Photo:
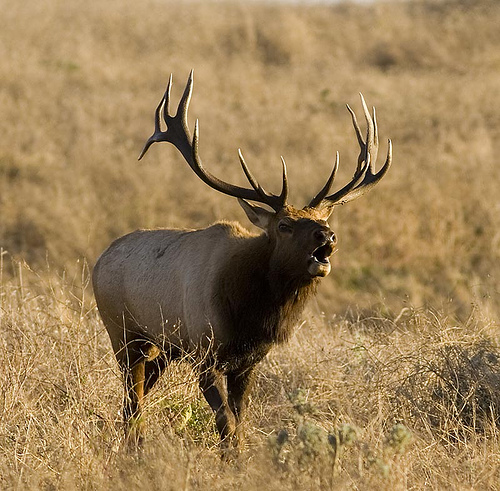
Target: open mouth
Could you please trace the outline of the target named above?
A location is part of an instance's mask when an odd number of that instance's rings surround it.
[[[308,269],[309,274],[313,277],[323,277],[329,274],[331,267],[330,263],[329,258],[333,252],[333,242],[328,242],[317,248],[312,252],[309,260]]]
[[[316,261],[322,264],[329,264],[329,258],[331,255],[333,251],[333,246],[331,243],[327,243],[315,249],[312,253],[312,258]]]

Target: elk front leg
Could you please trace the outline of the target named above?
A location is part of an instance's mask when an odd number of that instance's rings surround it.
[[[216,425],[221,438],[223,453],[226,454],[231,445],[235,431],[235,417],[228,405],[227,394],[224,381],[224,375],[214,368],[207,368],[200,373],[199,382],[200,387],[205,398],[211,407],[215,414]]]
[[[236,422],[235,431],[234,443],[236,447],[241,447],[244,440],[244,428],[243,421],[244,415],[248,401],[249,394],[253,379],[253,367],[251,367],[242,372],[229,372],[227,375],[228,405],[235,417]]]

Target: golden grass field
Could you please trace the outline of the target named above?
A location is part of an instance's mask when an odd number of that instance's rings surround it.
[[[0,5],[0,347],[0,488],[37,490],[224,489],[500,489],[500,162],[500,3],[495,0],[413,1],[367,5],[290,5],[253,2],[207,2],[155,0],[98,2],[7,0]],[[174,364],[147,401],[147,446],[139,456],[124,452],[121,422],[122,384],[107,335],[97,313],[89,280],[92,264],[112,239],[140,227],[203,227],[218,219],[240,220],[250,227],[236,200],[214,192],[197,179],[171,145],[155,145],[140,163],[136,158],[153,129],[153,114],[171,72],[174,76],[173,100],[178,100],[190,69],[196,69],[190,124],[200,120],[200,152],[207,168],[233,183],[244,183],[236,152],[239,148],[265,188],[279,187],[281,154],[287,159],[292,203],[301,207],[324,185],[338,149],[342,160],[338,180],[345,184],[355,170],[358,148],[345,102],[360,112],[359,91],[377,110],[383,158],[389,136],[394,143],[394,165],[372,193],[335,211],[330,222],[340,241],[333,266],[289,345],[275,349],[259,367],[248,417],[248,445],[237,463],[221,462],[212,417],[187,366]]]

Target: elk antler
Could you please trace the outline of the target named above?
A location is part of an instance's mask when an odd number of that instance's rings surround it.
[[[388,141],[388,148],[387,157],[384,166],[376,173],[374,173],[374,165],[377,157],[378,149],[378,130],[376,120],[375,108],[373,108],[373,118],[370,114],[362,94],[360,94],[364,113],[367,125],[367,132],[366,141],[363,140],[362,134],[354,112],[348,104],[347,107],[351,115],[353,124],[360,148],[360,153],[358,157],[358,162],[355,174],[350,182],[342,188],[331,195],[327,196],[336,174],[339,163],[339,158],[338,151],[332,172],[327,182],[320,192],[312,199],[308,206],[309,208],[320,207],[325,207],[332,208],[336,205],[344,204],[355,199],[368,191],[380,181],[386,173],[390,166],[392,161],[392,144],[390,138]]]
[[[288,186],[285,161],[282,157],[282,190],[280,195],[268,194],[250,172],[243,158],[241,151],[238,151],[240,163],[247,178],[253,189],[244,188],[224,182],[204,169],[198,151],[198,121],[196,121],[193,137],[191,138],[188,126],[187,115],[193,87],[193,71],[191,70],[185,89],[178,106],[175,116],[169,114],[170,93],[172,84],[172,75],[170,76],[166,91],[155,112],[155,130],[153,134],[147,141],[139,157],[141,159],[153,143],[165,141],[173,144],[179,151],[192,169],[201,180],[214,189],[231,196],[261,203],[268,205],[277,212],[285,206],[288,194]],[[161,112],[167,128],[166,131],[162,131],[160,117]]]

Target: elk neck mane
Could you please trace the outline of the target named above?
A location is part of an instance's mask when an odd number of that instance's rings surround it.
[[[257,236],[240,237],[237,249],[221,269],[215,293],[216,300],[224,311],[228,323],[226,327],[227,337],[227,349],[238,355],[250,351],[257,355],[256,351],[261,351],[264,356],[273,344],[284,342],[288,339],[300,317],[307,299],[315,292],[318,280],[295,275],[273,263],[272,257],[273,247],[271,241],[265,233]]]

